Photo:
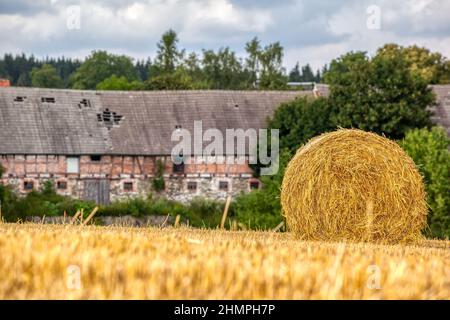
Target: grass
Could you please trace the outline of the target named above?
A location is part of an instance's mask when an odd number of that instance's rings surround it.
[[[448,299],[450,295],[450,241],[427,240],[412,246],[331,243],[296,241],[287,233],[240,231],[203,230],[184,228],[142,228],[25,224],[4,224],[0,225],[0,299],[355,299]],[[77,279],[77,269],[80,273],[79,283]]]

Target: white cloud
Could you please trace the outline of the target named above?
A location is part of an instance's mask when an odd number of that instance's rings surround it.
[[[229,46],[241,53],[246,42],[257,34],[264,42],[279,41],[285,46],[285,64],[290,69],[297,60],[303,63],[310,62],[316,69],[339,55],[351,50],[362,50],[372,52],[387,42],[395,42],[406,45],[415,43],[450,56],[450,20],[448,16],[450,0],[404,0],[400,1],[382,0],[354,0],[343,2],[333,2],[322,0],[287,0],[278,2],[233,0],[96,0],[44,1],[30,2],[23,0],[4,2],[0,0],[0,19],[2,26],[0,37],[0,53],[11,52],[15,53],[24,52],[42,56],[49,55],[84,56],[94,49],[104,49],[141,58],[147,57],[156,51],[156,43],[163,32],[171,28],[178,32],[182,47],[192,50]],[[70,30],[66,27],[67,19],[66,9],[70,5],[79,5],[81,10],[81,30]],[[381,30],[371,30],[366,27],[367,17],[366,9],[370,5],[378,5],[381,10]]]

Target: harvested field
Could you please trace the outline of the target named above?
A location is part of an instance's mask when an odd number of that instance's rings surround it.
[[[25,224],[0,224],[0,299],[355,299],[450,299],[450,241],[424,240],[412,246],[312,242],[295,240],[289,233],[257,232],[237,232],[180,228],[142,228]]]

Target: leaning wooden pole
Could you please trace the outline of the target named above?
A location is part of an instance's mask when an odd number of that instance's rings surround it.
[[[96,212],[97,212],[99,208],[97,207],[95,207],[86,219],[82,224],[83,226],[87,224],[94,216]]]
[[[72,218],[70,222],[70,224],[76,223],[75,222],[80,214],[80,213],[79,209],[74,216]]]
[[[228,196],[226,202],[224,210],[221,221],[220,225],[220,229],[223,229],[225,225],[226,220],[229,208],[231,201],[231,196]]]

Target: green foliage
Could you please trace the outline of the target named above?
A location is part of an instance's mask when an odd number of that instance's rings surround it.
[[[293,154],[303,144],[313,137],[322,133],[336,129],[330,124],[331,110],[332,110],[327,99],[324,98],[310,99],[306,97],[302,97],[283,104],[275,111],[273,118],[269,122],[269,127],[275,129],[280,129],[280,149],[287,149]]]
[[[105,51],[93,51],[91,55],[84,61],[74,74],[72,80],[74,89],[96,89],[97,85],[106,79],[114,75],[119,78],[123,77],[129,81],[137,80],[137,73],[135,69],[131,58],[123,55],[117,55],[111,54]]]
[[[246,81],[248,76],[243,69],[241,61],[237,58],[236,54],[227,47],[219,49],[217,53],[212,50],[203,50],[203,58],[202,62],[203,68],[204,79],[208,84],[208,88],[213,89],[219,89],[223,88],[232,89],[243,89],[247,86]]]
[[[167,73],[152,77],[151,77],[145,82],[143,86],[145,90],[188,90],[196,88],[194,83],[191,77],[182,69],[179,69],[173,73]]]
[[[248,193],[242,193],[233,204],[233,209],[235,217],[239,222],[250,228],[263,229],[271,229],[278,225],[283,219],[280,201],[280,191],[285,169],[292,155],[289,151],[285,150],[280,153],[279,170],[274,176],[261,176],[262,188]]]
[[[305,65],[300,68],[299,63],[296,63],[296,64],[289,74],[289,81],[292,82],[317,82],[317,83],[321,82],[321,75],[320,70],[317,70],[316,74],[314,74],[312,69],[310,65],[308,64]]]
[[[112,75],[111,77],[105,79],[101,82],[97,84],[96,89],[99,90],[138,90],[143,89],[143,84],[140,82],[136,80],[132,81],[127,80],[124,76],[118,77],[116,75]]]
[[[433,105],[435,98],[427,83],[423,78],[412,74],[409,70],[409,66],[400,50],[389,55],[379,54],[370,60],[365,53],[360,52],[346,54],[335,60],[330,64],[330,69],[325,75],[326,82],[330,84],[330,103],[333,107],[332,123],[337,126],[348,127],[353,127],[386,135],[391,138],[397,139],[403,137],[406,131],[413,128],[431,126],[430,114],[426,107]]]
[[[177,47],[179,40],[176,32],[170,29],[162,35],[160,42],[156,45],[158,49],[156,58],[154,63],[151,67],[150,75],[157,74],[155,75],[166,74],[170,74],[175,72],[178,66],[184,55],[184,51],[180,51]]]
[[[31,82],[33,87],[50,88],[62,88],[63,84],[61,77],[57,73],[56,68],[48,64],[43,64],[40,68],[36,67],[32,69],[31,73]],[[24,79],[20,81],[25,81]]]
[[[424,79],[428,84],[448,83],[450,75],[448,68],[448,62],[439,52],[432,52],[426,48],[415,45],[407,47],[403,47],[396,44],[387,44],[378,50],[378,55],[382,55],[388,57],[394,57],[399,54],[400,54],[404,57],[410,71],[413,76],[418,76]]]
[[[152,182],[153,186],[153,188],[156,192],[160,192],[164,190],[165,188],[165,183],[163,175],[164,171],[164,163],[160,160],[158,159],[156,163],[156,173],[154,178]]]
[[[425,180],[428,203],[430,207],[430,212],[428,218],[428,222],[429,228],[428,235],[440,238],[450,238],[450,153],[449,149],[450,145],[450,141],[445,130],[439,127],[434,127],[430,130],[424,129],[417,129],[407,132],[403,141],[401,141],[401,145],[405,150],[414,160]]]

